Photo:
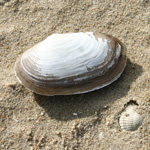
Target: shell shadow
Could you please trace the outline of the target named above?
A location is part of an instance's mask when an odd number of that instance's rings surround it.
[[[83,94],[78,95],[62,96],[53,96],[53,97],[39,95],[34,93],[34,96],[35,100],[39,106],[43,108],[48,115],[50,117],[53,119],[66,121],[68,120],[72,120],[74,119],[87,117],[95,114],[100,115],[103,111],[107,109],[107,107],[106,106],[118,99],[126,95],[130,89],[130,87],[131,83],[139,77],[143,71],[142,66],[141,66],[137,64],[133,63],[128,59],[127,61],[127,65],[123,73],[119,79],[110,85],[101,89],[91,92]]]

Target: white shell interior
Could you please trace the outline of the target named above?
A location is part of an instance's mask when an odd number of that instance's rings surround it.
[[[104,39],[100,38],[96,39],[92,32],[83,33],[81,32],[79,33],[55,34],[53,34],[46,39],[27,51],[26,54],[22,55],[21,61],[22,65],[26,71],[30,74],[30,71],[27,70],[25,66],[28,66],[22,62],[26,59],[27,59],[29,63],[27,64],[30,65],[35,66],[35,68],[31,67],[38,75],[45,76],[53,76],[61,78],[69,77],[75,75],[76,75],[87,72],[89,68],[90,69],[96,65],[104,63],[104,61],[107,55],[108,51],[112,51],[111,50],[108,46],[108,42],[111,42],[107,39]],[[116,49],[116,58],[119,57],[121,49],[121,48],[120,44],[117,51]],[[109,69],[114,63],[114,59],[112,59],[107,66]]]

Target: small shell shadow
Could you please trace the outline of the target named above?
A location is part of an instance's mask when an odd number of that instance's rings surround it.
[[[110,85],[102,89],[87,93],[78,95],[62,96],[52,96],[54,97],[38,95],[34,93],[34,97],[37,104],[43,108],[48,115],[50,117],[53,119],[66,121],[68,120],[72,120],[74,119],[87,117],[95,114],[99,115],[105,110],[106,106],[112,103],[116,100],[126,95],[130,89],[130,87],[131,83],[139,77],[143,71],[142,66],[141,66],[137,64],[133,63],[128,59],[127,61],[127,65],[123,73],[119,79]]]

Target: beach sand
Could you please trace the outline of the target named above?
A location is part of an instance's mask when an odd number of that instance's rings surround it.
[[[45,150],[106,150],[146,150],[150,149],[150,0],[133,0],[129,1],[121,0],[49,0],[0,0],[0,144],[0,149],[32,150],[36,150],[40,149]],[[18,83],[14,73],[14,65],[17,57],[25,51],[44,39],[53,33],[81,32],[84,31],[93,31],[105,33],[112,35],[120,39],[127,46],[127,65],[124,72],[118,80],[112,84],[102,89],[92,92],[84,94],[67,96],[58,96],[48,97],[35,94]],[[136,131],[127,131],[120,128],[118,121],[120,114],[127,103],[132,100],[138,104],[139,112],[144,118],[141,126]]]

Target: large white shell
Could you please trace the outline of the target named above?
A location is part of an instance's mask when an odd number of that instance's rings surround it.
[[[54,34],[53,34],[43,41],[39,43],[21,55],[16,62],[15,69],[16,75],[19,82],[37,93],[45,95],[65,95],[83,93],[104,87],[119,78],[124,69],[126,63],[125,50],[125,46],[117,39],[111,36],[99,33],[95,35],[91,32],[84,33],[80,32],[80,33]]]
[[[121,129],[127,130],[128,131],[132,131],[137,130],[140,125],[142,124],[143,118],[143,117],[134,110],[136,106],[132,105],[130,106],[128,106],[124,112],[123,111],[120,117],[119,122]]]

